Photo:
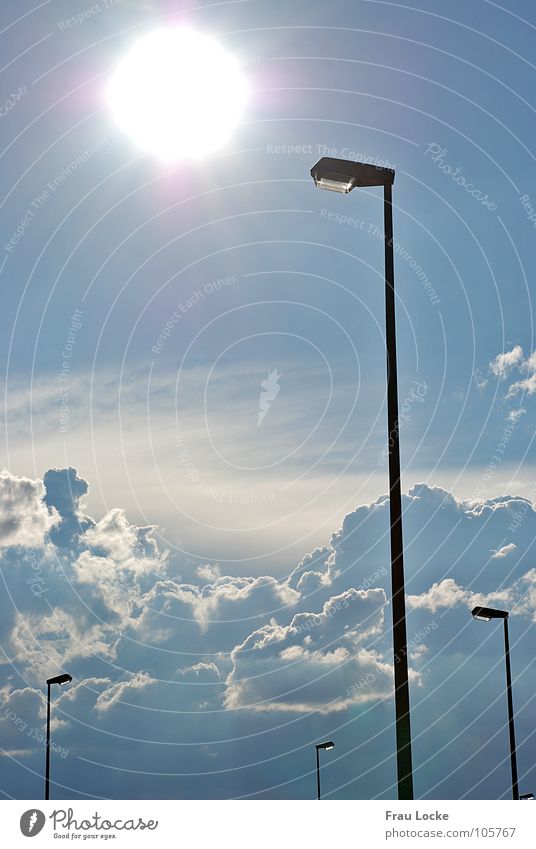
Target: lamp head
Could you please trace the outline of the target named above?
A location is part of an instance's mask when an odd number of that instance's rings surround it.
[[[323,749],[324,750],[330,750],[334,748],[335,746],[334,742],[330,741],[327,741],[316,745],[317,750]]]
[[[395,171],[391,169],[376,166],[366,163],[327,157],[323,157],[311,168],[311,174],[317,187],[346,194],[354,188],[359,187],[390,186],[394,183]]]
[[[59,686],[72,681],[72,676],[68,674],[62,674],[57,676],[47,679],[47,685],[58,684]]]
[[[490,621],[493,619],[507,619],[510,614],[506,611],[499,610],[485,607],[477,606],[471,612],[473,618],[484,621]]]

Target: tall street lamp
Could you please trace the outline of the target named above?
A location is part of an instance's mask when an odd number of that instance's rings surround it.
[[[47,679],[47,717],[46,740],[46,765],[45,788],[45,800],[49,800],[50,765],[50,705],[51,685],[55,684],[62,685],[72,681],[72,676],[68,674],[63,674]]]
[[[330,750],[334,748],[335,744],[331,741],[327,741],[320,744],[316,744],[316,765],[317,787],[317,799],[321,799],[320,772],[320,767],[319,750]]]
[[[388,436],[392,606],[393,629],[398,798],[409,800],[413,799],[413,784],[408,669],[403,550],[398,406],[396,343],[392,201],[392,187],[395,176],[394,170],[363,163],[323,157],[310,171],[317,187],[346,194],[356,187],[384,187],[385,293],[387,372]]]
[[[516,751],[512,691],[508,621],[509,612],[490,608],[477,606],[471,612],[473,617],[476,619],[489,622],[493,619],[502,619],[504,624],[505,661],[506,663],[506,676],[509,728],[510,753],[512,784],[512,795],[514,800],[519,800],[519,794]]]

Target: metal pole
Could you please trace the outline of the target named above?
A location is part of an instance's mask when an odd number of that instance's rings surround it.
[[[384,186],[385,289],[387,370],[388,430],[391,562],[394,668],[396,727],[398,788],[398,799],[413,800],[413,785],[407,648],[402,523],[397,376],[395,309],[392,199],[392,185]]]
[[[510,752],[512,783],[512,795],[514,800],[519,800],[519,793],[517,767],[516,746],[515,740],[514,719],[512,690],[510,656],[509,638],[508,617],[504,617],[504,624],[505,655],[506,667],[507,696],[508,704]]]
[[[319,750],[316,746],[316,760],[317,782],[317,799],[319,800],[321,799],[320,776]]]
[[[50,768],[50,689],[51,691],[50,683],[47,682],[47,715],[46,738],[46,766],[45,789],[45,800],[49,800],[49,790]]]

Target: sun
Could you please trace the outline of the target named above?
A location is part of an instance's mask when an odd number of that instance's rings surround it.
[[[119,62],[108,83],[106,94],[109,107],[118,126],[127,133],[138,147],[168,161],[198,158],[215,151],[227,142],[243,112],[247,97],[247,87],[238,62],[212,38],[185,27],[156,30],[139,39]]]

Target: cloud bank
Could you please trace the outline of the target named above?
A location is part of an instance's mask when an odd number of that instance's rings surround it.
[[[138,792],[163,798],[167,791],[134,766],[134,752],[144,751],[149,772],[160,775],[162,763],[172,770],[177,745],[185,746],[179,781],[181,796],[270,795],[279,781],[296,782],[291,794],[304,794],[302,772],[284,779],[300,761],[295,749],[305,753],[315,740],[330,732],[342,740],[359,720],[361,740],[377,740],[363,756],[378,776],[380,794],[393,786],[393,759],[378,757],[378,746],[392,735],[392,661],[387,497],[355,509],[326,543],[289,566],[287,577],[223,575],[216,561],[197,566],[176,552],[159,550],[153,526],[134,526],[121,508],[113,508],[97,520],[83,513],[88,483],[73,468],[48,470],[42,481],[22,479],[5,471],[0,478],[3,602],[0,728],[5,736],[7,781],[15,781],[21,795],[35,796],[43,748],[43,685],[47,676],[69,671],[74,683],[54,696],[54,736],[65,755],[64,796],[91,795],[96,773],[105,794],[128,796]],[[444,489],[417,483],[403,499],[408,597],[408,642],[415,717],[429,717],[441,687],[463,688],[470,673],[472,641],[466,646],[467,660],[455,666],[460,636],[470,624],[469,609],[475,604],[505,605],[519,625],[518,664],[534,676],[533,651],[524,646],[536,617],[535,510],[528,500],[508,495],[486,501],[460,502]],[[459,746],[454,717],[463,725],[475,703],[463,703],[435,731],[440,737],[448,727],[453,738],[446,765]],[[261,769],[277,731],[278,761]],[[494,649],[484,640],[482,663],[493,668]],[[230,770],[233,784],[224,791],[219,777]]]

